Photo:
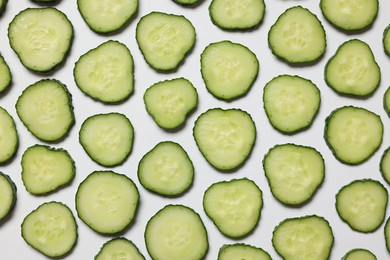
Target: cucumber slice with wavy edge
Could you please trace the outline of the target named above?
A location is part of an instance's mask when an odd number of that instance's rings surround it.
[[[136,40],[146,62],[155,70],[169,72],[177,69],[195,44],[196,36],[195,28],[187,18],[181,15],[172,14],[168,14],[160,12],[151,12],[140,19],[136,28]]]
[[[274,229],[272,237],[272,243],[277,253],[285,259],[294,259],[309,260],[313,259],[320,260],[325,260],[329,258],[334,242],[334,237],[332,229],[327,220],[321,216],[312,215],[293,218],[288,218],[279,223]]]
[[[42,195],[57,191],[59,189],[71,183],[75,175],[75,163],[67,150],[60,148],[55,148],[44,145],[40,145],[36,144],[27,148],[23,155],[21,161],[22,172],[21,174],[23,183],[27,191],[35,195]]]
[[[0,165],[5,164],[11,161],[15,156],[17,152],[19,145],[19,137],[15,122],[12,116],[4,108],[0,107]]]
[[[77,190],[75,200],[77,213],[80,219],[88,226],[97,233],[111,235],[124,231],[135,219],[138,208],[140,195],[136,186],[132,180],[125,175],[111,171],[94,171],[85,178],[80,184]]]
[[[370,179],[363,179],[361,180],[355,180],[341,188],[336,195],[336,209],[338,214],[343,221],[350,226],[353,230],[364,233],[375,232],[383,222],[385,217],[387,204],[388,204],[388,193],[386,188],[378,181]]]
[[[219,250],[218,255],[218,260],[230,260],[235,259],[256,260],[270,260],[272,259],[268,252],[260,248],[250,245],[241,243],[237,243],[235,244],[226,244],[222,246]]]
[[[212,108],[201,114],[195,122],[193,129],[193,135],[198,148],[206,160],[215,168],[221,171],[231,171],[236,169],[242,165],[247,160],[250,155],[256,140],[256,126],[249,113],[243,110],[237,109],[230,109]]]
[[[7,63],[2,55],[0,53],[0,95],[6,91],[10,86],[12,82],[12,74],[10,69]]]
[[[67,136],[74,124],[75,120],[72,101],[72,97],[66,86],[58,80],[50,79],[43,79],[27,87],[18,98],[15,106],[18,115],[22,122],[33,135],[42,141],[51,142],[57,142],[63,139]]]
[[[145,241],[148,252],[153,259],[203,259],[208,250],[209,246],[207,231],[202,220],[197,212],[187,206],[181,205],[175,205],[169,204],[157,212],[148,222],[145,229]]]
[[[94,260],[144,260],[145,258],[134,243],[126,238],[122,237],[118,237],[110,240],[104,243],[98,253],[94,258]]]
[[[387,55],[390,56],[390,25],[388,25],[385,29],[383,33],[383,39],[382,41],[384,50]]]
[[[216,42],[210,44],[205,48],[201,54],[201,74],[206,86],[207,90],[216,98],[228,101],[241,97],[248,93],[250,89],[257,77],[259,69],[259,62],[255,54],[250,49],[243,45],[225,40],[224,41]]]
[[[44,255],[53,258],[58,258],[67,255],[73,249],[77,242],[78,235],[76,222],[73,214],[69,207],[60,202],[53,201],[51,202],[43,203],[25,217],[21,225],[22,236],[26,243]]]
[[[17,200],[17,188],[15,184],[9,175],[0,172],[0,223],[10,215],[14,208],[16,204]]]
[[[364,108],[351,106],[345,106],[333,110],[330,115],[326,118],[325,125],[324,137],[327,144],[336,158],[342,163],[354,165],[360,164],[368,160],[379,148],[382,143],[384,129],[380,116]]]
[[[360,248],[356,248],[349,251],[343,256],[342,260],[375,260],[377,259],[375,255],[370,251],[366,249]]]
[[[22,64],[28,69],[32,71],[45,73],[53,71],[66,60],[72,44],[74,33],[72,24],[65,14],[59,10],[53,7],[46,7],[42,8],[27,8],[16,15],[9,25],[8,30],[8,35],[10,46],[18,56]]]
[[[258,223],[260,218],[263,205],[262,192],[259,188],[253,181],[246,178],[241,179],[236,179],[214,183],[205,192],[203,198],[203,206],[206,214],[213,222],[220,232],[226,236],[233,238],[241,238],[247,235],[254,230]]]
[[[101,44],[95,48],[82,55],[75,64],[73,72],[75,81],[81,91],[93,99],[106,103],[114,103],[123,101],[130,96],[134,89],[134,64],[132,55],[126,45],[117,41],[110,40]]]

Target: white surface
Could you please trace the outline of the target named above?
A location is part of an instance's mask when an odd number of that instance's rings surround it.
[[[380,0],[380,10],[373,27],[363,33],[348,35],[336,30],[325,20],[320,11],[318,1],[312,0],[291,1],[287,0],[266,0],[266,12],[264,20],[260,27],[248,32],[224,32],[212,24],[208,15],[208,6],[211,1],[207,0],[195,8],[184,8],[169,0],[140,0],[139,13],[122,32],[107,36],[98,35],[89,29],[78,12],[75,0],[62,0],[56,7],[65,13],[74,25],[75,35],[73,46],[64,67],[49,75],[40,75],[29,72],[21,64],[9,45],[7,35],[8,24],[17,13],[27,7],[38,7],[33,2],[26,0],[10,0],[5,13],[0,19],[0,51],[11,68],[13,77],[13,84],[10,91],[0,98],[0,104],[14,117],[20,137],[20,145],[17,155],[9,165],[0,166],[1,171],[11,176],[18,188],[18,200],[11,218],[0,226],[0,259],[10,260],[23,259],[47,259],[26,244],[21,236],[20,225],[26,215],[43,202],[55,200],[66,203],[76,216],[79,236],[77,244],[73,251],[66,259],[93,259],[102,244],[112,238],[96,234],[77,218],[74,202],[74,196],[79,183],[94,170],[106,169],[91,161],[78,142],[78,131],[83,120],[93,114],[114,111],[122,112],[128,116],[135,128],[135,143],[129,159],[122,165],[111,169],[117,172],[126,174],[136,183],[141,195],[140,205],[135,222],[123,235],[134,242],[146,258],[150,259],[142,236],[147,220],[166,204],[183,204],[191,207],[199,213],[207,229],[210,246],[206,259],[216,259],[219,248],[224,244],[240,242],[263,248],[275,259],[281,259],[271,245],[272,231],[279,222],[286,218],[315,214],[325,217],[333,228],[335,241],[330,259],[339,259],[350,249],[359,247],[369,249],[380,259],[389,259],[389,254],[385,247],[383,225],[375,232],[366,235],[352,230],[338,216],[335,209],[335,195],[340,188],[354,179],[371,178],[381,181],[389,189],[379,172],[379,163],[382,153],[389,145],[389,135],[387,130],[390,126],[389,118],[383,108],[382,100],[384,92],[390,84],[390,58],[384,54],[382,43],[382,32],[389,23],[390,1]],[[27,147],[40,142],[27,131],[17,116],[14,104],[24,88],[43,78],[55,78],[67,85],[73,96],[76,123],[65,141],[51,146],[66,148],[76,162],[77,173],[73,183],[68,187],[47,196],[36,197],[26,192],[21,179],[20,157]],[[257,139],[253,151],[244,167],[232,173],[221,173],[209,166],[196,147],[192,134],[193,121],[203,112],[212,107],[244,109],[252,115],[257,127]],[[323,154],[326,164],[326,178],[310,203],[299,208],[290,208],[282,205],[272,197],[262,167],[262,159],[271,146],[288,142],[311,146]],[[80,55],[110,39],[119,40],[128,46],[135,60],[135,93],[125,103],[118,105],[104,105],[94,101],[82,94],[75,84],[72,74],[74,64]],[[136,44],[135,35],[136,24],[141,17],[153,10],[184,15],[194,24],[197,34],[197,41],[194,49],[176,73],[158,74],[146,64]],[[202,51],[209,43],[226,39],[246,45],[257,55],[260,63],[260,72],[257,80],[247,96],[229,103],[215,99],[207,92],[200,75],[199,58]],[[222,236],[204,212],[202,206],[203,191],[214,182],[246,177],[255,181],[263,192],[264,205],[259,223],[253,233],[245,238],[236,241]],[[343,105],[354,105],[366,108],[380,115],[385,126],[385,135],[379,151],[367,162],[358,166],[344,165],[335,159],[323,139],[324,121],[331,111]],[[262,106],[262,89],[269,80],[280,74],[296,74],[312,80],[321,90],[322,103],[319,113],[310,129],[292,136],[282,135],[270,126]],[[327,49],[323,58],[315,65],[303,67],[292,67],[276,59],[268,48],[267,35],[269,28],[284,10],[295,5],[301,5],[310,9],[323,22],[327,35]],[[371,46],[382,73],[382,81],[374,95],[367,99],[356,99],[338,96],[325,83],[323,77],[324,66],[340,44],[351,38],[361,39]],[[186,149],[195,166],[195,178],[193,188],[183,196],[178,198],[163,198],[148,192],[139,184],[136,173],[139,159],[159,142],[166,140],[178,142]],[[199,104],[197,110],[189,117],[185,127],[178,132],[170,133],[160,130],[145,110],[142,98],[145,89],[155,82],[176,77],[185,77],[193,83],[199,94]]]

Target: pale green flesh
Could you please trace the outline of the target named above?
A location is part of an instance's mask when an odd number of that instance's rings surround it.
[[[320,260],[325,260],[329,257],[334,240],[332,231],[327,221],[320,217],[314,216],[308,216],[310,217],[305,217],[290,219],[286,220],[276,227],[273,233],[272,242],[277,252],[285,259],[294,259],[309,260],[313,259]]]
[[[356,30],[363,29],[371,25],[375,19],[377,15],[378,11],[378,0],[321,0],[320,4],[322,12],[327,20],[332,24],[339,28],[346,30]]]
[[[259,68],[259,63],[254,53],[246,47],[240,44],[228,41],[214,42],[205,48],[201,55],[201,71],[203,79],[209,92],[218,98],[226,100],[234,99],[247,93],[255,80],[257,76]]]
[[[190,5],[195,4],[201,1],[202,0],[174,0],[175,2],[180,4],[183,5]]]
[[[77,86],[85,93],[89,96],[100,101],[109,103],[118,102],[124,100],[133,92],[134,84],[133,58],[128,48],[122,43],[115,41],[107,41],[83,55],[75,64],[74,75]]]
[[[285,144],[273,147],[267,154],[264,159],[263,163],[265,174],[269,182],[272,193],[282,203],[294,205],[301,204],[309,200],[322,182],[325,174],[325,166],[324,161],[320,153],[313,148],[295,145],[293,144]]]
[[[383,36],[383,46],[386,54],[390,56],[390,24],[385,30]]]
[[[190,21],[183,16],[161,13],[157,12],[153,12],[143,17],[142,17],[137,25],[136,34],[137,42],[147,63],[153,68],[157,70],[167,71],[175,69],[183,60],[195,43],[195,30]]]
[[[376,256],[371,252],[369,250],[363,249],[354,249],[347,252],[347,253],[343,258],[342,260],[377,260]]]
[[[123,27],[126,23],[136,12],[138,8],[138,0],[77,0],[78,9],[87,25],[94,31],[100,33],[107,33],[116,31]]]
[[[388,252],[390,252],[390,217],[389,217],[386,222],[384,229],[385,242],[386,246]]]
[[[6,216],[7,216],[12,209],[15,202],[15,196],[16,196],[14,188],[10,182],[11,181],[0,172],[0,221]]]
[[[359,96],[366,96],[371,94],[378,87],[381,77],[380,69],[369,46],[365,43],[359,40],[350,40],[339,47],[336,53],[329,61],[325,69],[325,77],[326,81],[335,91],[343,94],[347,94]]]
[[[311,125],[319,109],[321,99],[319,89],[310,81],[298,76],[282,75],[273,79],[265,85],[263,94],[264,108],[271,124],[278,130],[285,133],[293,133],[303,129]]]
[[[12,79],[12,75],[10,69],[8,65],[1,54],[0,55],[0,94],[6,89],[8,88],[11,83]],[[0,5],[1,7],[1,2]]]
[[[137,188],[131,180],[124,175],[109,171],[96,171],[89,175],[80,185],[77,191],[76,198],[76,208],[79,216],[90,228],[99,233],[106,234],[114,234],[119,232],[126,228],[131,223],[135,216],[138,207],[139,195]]]
[[[22,236],[27,243],[40,252],[50,257],[56,257],[63,256],[71,250],[75,244],[77,239],[77,225],[72,213],[68,207],[58,202],[51,202],[43,204],[26,216],[22,224]]]
[[[115,238],[105,243],[99,252],[95,257],[95,260],[143,260],[145,259],[136,246],[130,241],[126,239],[122,238]]]
[[[263,203],[262,198],[262,192],[254,182],[247,179],[237,179],[227,182],[222,182],[216,183],[209,187],[206,191],[203,198],[203,204],[205,211],[220,231],[227,236],[236,238],[244,236],[251,232],[255,227],[259,220]]]
[[[321,23],[316,16],[307,9],[297,6],[286,10],[278,19],[271,28],[268,35],[269,46],[274,54],[284,60],[290,63],[296,63],[311,62],[316,60],[321,57],[325,50],[326,46],[326,37],[324,29]]]
[[[4,108],[0,107],[0,148],[1,146],[0,153],[0,164],[1,164],[10,160],[14,155],[18,147],[18,134],[17,132],[15,123],[12,117]]]
[[[97,114],[86,119],[82,125],[79,134],[80,142],[87,153],[93,160],[99,164],[106,166],[113,166],[124,162],[131,152],[133,144],[134,130],[132,125],[128,118],[125,115],[117,113],[109,113],[107,114]]]
[[[243,244],[232,244],[230,245],[226,245],[221,248],[218,255],[218,260],[232,260],[236,259],[253,260],[271,260],[271,258],[269,254],[265,251],[260,248],[257,248],[249,245]]]
[[[210,16],[214,23],[218,25],[219,27],[229,29],[245,29],[254,27],[260,23],[263,19],[265,11],[265,5],[263,0],[239,0],[241,1],[233,0],[212,0],[209,10]]]
[[[29,69],[36,71],[46,72],[51,70],[63,61],[70,47],[73,36],[73,28],[71,23],[62,12],[54,8],[29,8],[18,14],[10,24],[8,30],[8,34],[11,47],[17,54],[23,65]]]
[[[145,232],[145,241],[147,249],[153,259],[201,259],[206,253],[208,249],[208,239],[206,230],[202,221],[198,214],[191,209],[184,206],[176,205],[168,205],[161,210],[148,221]]]
[[[157,124],[159,126],[165,129],[174,129],[184,124],[187,116],[197,105],[198,101],[198,96],[197,91],[194,87],[191,82],[183,78],[177,78],[175,79],[162,81],[155,84],[146,90],[144,97],[144,102],[147,110]]]
[[[73,108],[69,94],[65,87],[55,80],[41,80],[25,89],[18,99],[16,105],[18,115],[22,121],[33,135],[42,140],[50,142],[58,141],[66,135],[69,131],[74,122]]]
[[[390,183],[390,148],[387,148],[384,152],[381,158],[380,165],[380,170],[382,174],[382,175],[386,182]]]
[[[70,156],[65,150],[60,150],[40,145],[36,145],[28,148],[24,153],[21,160],[22,172],[22,180],[27,191],[33,194],[45,194],[49,192],[57,190],[58,188],[67,184],[72,180],[75,174],[75,168],[73,159]]]
[[[194,170],[192,162],[183,148],[179,144],[171,142],[161,142],[150,151],[141,159],[138,170],[138,176],[141,184],[147,189],[158,194],[172,196],[181,194],[189,188],[193,181],[194,175]]]
[[[385,108],[386,113],[390,116],[390,87],[388,87],[388,88],[385,92],[383,100],[384,110]]]
[[[327,143],[338,160],[344,163],[353,164],[359,164],[369,159],[382,143],[383,131],[383,125],[379,116],[365,109],[356,107],[347,107],[349,106],[340,108],[331,114],[330,118],[327,119],[325,137]]]
[[[256,130],[255,125],[248,113],[244,111],[235,109],[229,109],[225,110],[221,109],[211,109],[199,116],[199,117],[195,123],[193,134],[198,147],[206,159],[211,165],[220,170],[232,170],[243,164],[244,162],[250,154],[256,139]]]
[[[342,220],[343,220],[353,229],[360,232],[372,232],[378,228],[383,222],[385,215],[388,196],[386,189],[379,182],[371,180],[357,180],[343,187],[336,196],[336,208],[338,213]]]

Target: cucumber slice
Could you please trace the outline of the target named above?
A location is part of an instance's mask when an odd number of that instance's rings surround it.
[[[390,87],[388,87],[384,94],[383,101],[383,106],[385,110],[385,111],[388,115],[390,118]]]
[[[148,222],[145,229],[145,241],[147,249],[152,259],[203,259],[207,252],[208,248],[208,236],[202,220],[198,214],[192,209],[186,206],[180,205],[167,205],[156,213]]]
[[[75,122],[72,100],[72,96],[64,84],[57,80],[51,79],[43,79],[27,87],[19,97],[16,103],[16,110],[19,117],[23,123],[34,136],[43,141],[50,142],[57,142],[63,139],[67,136]]]
[[[8,0],[0,0],[0,16],[4,13],[8,2]]]
[[[0,165],[5,164],[9,162],[13,159],[17,152],[19,145],[19,138],[15,122],[13,118],[4,108],[0,107]]]
[[[25,217],[21,225],[22,236],[26,243],[41,253],[52,258],[57,258],[65,256],[73,249],[77,242],[78,233],[77,232],[77,224],[71,210],[64,203],[53,201],[51,202],[43,203]]]
[[[8,65],[3,56],[0,53],[0,95],[6,91],[10,86],[12,82],[12,74]]]
[[[44,145],[37,144],[30,147],[24,152],[21,162],[22,172],[21,174],[23,183],[27,191],[35,195],[44,195],[55,191],[71,183],[75,175],[75,163],[67,150],[60,148],[54,148]]]
[[[383,135],[383,124],[380,117],[374,113],[364,108],[351,106],[345,106],[336,109],[326,118],[324,135],[326,143],[336,158],[342,163],[354,165],[360,164],[368,160],[378,149],[382,143]]]
[[[347,252],[345,256],[343,256],[342,260],[375,260],[377,259],[375,255],[370,251],[366,249],[358,248],[354,249],[353,249]]]
[[[225,40],[226,41],[215,42],[208,45],[203,51],[201,55],[201,73],[207,89],[214,97],[227,101],[236,99],[247,94],[257,77],[259,69],[259,63],[255,54],[245,46],[240,44]]]
[[[384,231],[385,242],[387,251],[390,252],[390,217],[389,217],[386,222],[385,224]]]
[[[136,40],[146,62],[154,69],[158,71],[172,71],[178,68],[194,45],[196,38],[196,34],[195,29],[190,21],[182,15],[168,14],[160,12],[151,12],[140,19],[137,25],[136,32]]]
[[[101,0],[77,0],[77,7],[82,17],[91,30],[97,33],[105,34],[110,33],[116,32],[125,27],[128,22],[136,13],[138,9],[138,0],[123,0],[119,1]]]
[[[237,243],[235,244],[223,245],[220,249],[218,253],[218,260],[231,260],[235,259],[256,260],[272,260],[271,256],[267,252],[260,248],[245,244],[241,243]]]
[[[198,94],[196,89],[189,80],[182,78],[174,78],[176,79],[160,81],[154,84],[146,90],[143,97],[146,109],[158,126],[164,129],[171,130],[177,129],[181,126],[183,126],[189,114],[197,107],[198,101]]]
[[[54,71],[60,65],[65,62],[67,55],[71,48],[74,33],[72,24],[65,14],[59,10],[53,7],[45,7],[43,8],[28,8],[17,14],[9,25],[8,30],[8,36],[10,45],[17,55],[24,66],[29,70],[42,73]]]
[[[322,183],[325,177],[325,165],[323,157],[315,148],[288,143],[274,146],[268,151],[263,160],[263,167],[273,196],[279,201],[287,205],[301,205],[310,200],[319,187]]]
[[[79,141],[85,151],[91,159],[102,166],[113,167],[122,164],[127,159],[131,152],[133,144],[134,134],[134,129],[129,119],[123,114],[115,112],[104,114],[98,114],[88,117],[82,124],[79,133]]]
[[[387,183],[390,184],[390,147],[388,147],[383,153],[381,158],[380,161],[380,171],[382,176]]]
[[[203,1],[204,0],[172,0],[176,3],[182,6],[193,6]]]
[[[265,5],[264,0],[243,0],[239,1],[235,0],[212,0],[212,1],[209,7],[209,15],[211,20],[214,24],[222,29],[229,30],[244,30],[251,29],[259,25],[262,21],[264,17],[265,11],[266,6]]]
[[[341,219],[354,230],[359,232],[368,233],[373,232],[378,229],[383,222],[385,217],[387,204],[388,204],[388,193],[385,187],[378,181],[370,179],[363,179],[361,180],[356,180],[342,187],[336,195],[336,210]]]
[[[263,92],[263,102],[265,111],[269,121],[274,128],[279,131],[286,134],[293,134],[308,128],[313,122],[319,110],[321,101],[321,95],[320,91],[314,83],[309,80],[299,76],[285,75],[281,75],[274,78],[265,85]]]
[[[366,97],[372,94],[378,88],[381,78],[380,68],[377,63],[369,45],[361,40],[355,39],[346,41],[339,47],[334,56],[330,58],[325,67],[325,80],[328,86],[338,93],[341,94],[362,97]]]
[[[165,196],[177,196],[181,195],[189,189],[193,182],[194,176],[194,167],[192,162],[185,150],[178,143],[167,141],[158,144],[146,154],[141,159],[138,166],[138,177],[141,185],[148,190],[157,194]]]
[[[17,188],[15,184],[9,175],[0,172],[0,223],[8,217],[9,217],[14,208],[16,204],[17,198]]]
[[[75,200],[77,213],[80,219],[88,226],[97,233],[111,235],[116,234],[126,229],[134,219],[137,212],[139,201],[139,192],[133,181],[125,175],[111,171],[94,171],[85,178],[80,184],[77,190]]]
[[[328,222],[325,218],[315,215],[311,215],[307,216],[293,218],[289,218],[284,220],[273,230],[272,243],[277,253],[285,259],[294,259],[309,260],[313,259],[320,260],[328,260],[333,246],[334,240],[332,229]]]
[[[389,57],[390,55],[390,25],[388,25],[385,29],[383,35],[383,47],[385,52]]]
[[[208,110],[199,116],[194,125],[193,131],[193,135],[198,148],[206,160],[215,168],[222,171],[229,171],[234,170],[241,166],[247,159],[250,155],[256,139],[256,127],[250,115],[246,111],[238,109],[228,109],[214,108]]]
[[[282,13],[271,27],[268,33],[268,43],[271,50],[274,55],[288,63],[295,64],[315,62],[324,54],[326,47],[326,33],[319,19],[309,10],[300,6],[289,7],[284,13]]]
[[[31,1],[39,4],[52,5],[57,3],[61,1],[62,0],[31,0]]]
[[[123,101],[128,98],[133,91],[134,87],[134,67],[133,58],[128,48],[124,44],[117,41],[110,40],[101,44],[95,48],[82,55],[75,64],[74,70],[73,72],[75,81],[80,90],[88,96],[104,103],[114,103]]]
[[[227,181],[218,182],[211,185],[205,192],[203,198],[203,206],[206,214],[213,222],[220,232],[226,236],[233,238],[242,238],[252,232],[257,225],[259,221],[263,204],[262,192],[257,185],[253,181],[246,178],[234,179]]]
[[[378,12],[379,4],[378,0],[355,1],[333,0],[320,0],[320,8],[324,16],[331,24],[337,28],[348,32],[366,29],[370,27],[376,19]]]
[[[121,260],[143,260],[145,259],[136,246],[133,242],[123,237],[118,237],[110,240],[104,243],[97,255],[95,256],[94,260],[111,260],[109,259],[116,260],[114,259]]]

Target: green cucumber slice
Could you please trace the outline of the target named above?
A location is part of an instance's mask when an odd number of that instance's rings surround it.
[[[383,106],[385,111],[388,115],[390,118],[390,87],[388,87],[385,92],[383,98]]]
[[[13,210],[16,204],[17,198],[17,188],[15,184],[9,175],[0,172],[0,223],[8,217],[9,217]]]
[[[390,25],[388,25],[385,29],[383,33],[383,39],[382,41],[384,50],[387,55],[390,56]]]
[[[382,176],[387,183],[390,184],[390,147],[389,147],[387,148],[386,148],[381,157],[380,162],[380,171]]]
[[[352,249],[345,254],[345,256],[343,256],[342,260],[377,260],[376,256],[370,251],[366,249],[360,248],[354,248],[356,249]]]
[[[97,255],[95,256],[94,260],[110,260],[108,259],[117,260],[144,260],[145,258],[140,252],[139,250],[133,242],[124,237],[118,237],[110,240],[104,243]]]
[[[12,81],[12,74],[10,69],[7,63],[2,55],[0,53],[0,95],[6,91],[11,85]]]
[[[4,108],[0,107],[0,148],[1,146],[0,153],[0,165],[5,164],[11,161],[15,156],[17,152],[19,145],[19,137],[15,122],[12,116]]]
[[[270,260],[272,259],[268,252],[260,248],[250,245],[242,243],[237,243],[235,244],[226,244],[222,246],[219,250],[218,255],[218,260],[230,260],[234,259],[257,260]]]

